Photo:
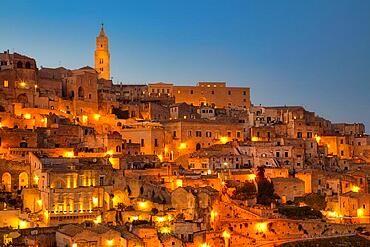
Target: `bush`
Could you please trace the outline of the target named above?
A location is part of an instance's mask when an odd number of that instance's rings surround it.
[[[320,219],[322,218],[322,214],[320,211],[316,210],[313,209],[307,206],[301,207],[295,207],[287,206],[285,207],[280,207],[279,209],[279,213],[286,216],[286,217],[294,219],[308,219],[306,218],[313,219]]]

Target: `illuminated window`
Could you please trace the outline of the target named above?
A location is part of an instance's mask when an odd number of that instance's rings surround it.
[[[3,82],[4,88],[7,88],[9,85],[8,80],[4,80],[4,84]]]

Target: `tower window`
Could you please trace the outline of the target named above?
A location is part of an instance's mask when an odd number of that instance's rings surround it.
[[[102,43],[101,45],[101,49],[103,47]]]
[[[103,58],[100,58],[100,59],[99,63],[102,64],[103,64],[104,60],[103,62]]]

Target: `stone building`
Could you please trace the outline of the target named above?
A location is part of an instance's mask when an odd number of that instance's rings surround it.
[[[30,107],[34,106],[35,99],[38,95],[37,88],[37,68],[36,61],[32,58],[16,53],[11,54],[8,50],[3,53],[0,53],[0,104],[1,108],[7,111],[11,111],[12,103],[21,103],[23,106]]]
[[[179,119],[166,122],[164,124],[166,131],[166,144],[173,153],[172,154],[175,158],[201,149],[202,148],[208,147],[214,144],[226,143],[230,141],[243,141],[244,137],[243,124],[236,121],[224,120],[226,121],[214,121],[203,119]]]
[[[305,188],[304,181],[301,180],[296,178],[284,178],[280,177],[278,178],[272,178],[271,181],[273,184],[275,192],[278,196],[280,196],[282,203],[284,203],[288,201],[294,201],[294,198],[303,196],[305,193]]]
[[[56,247],[73,246],[71,247],[88,246],[113,246],[120,247],[127,246],[127,240],[122,237],[120,232],[106,226],[100,225],[94,225],[92,221],[90,224],[86,223],[83,225],[71,224],[62,226],[61,228],[56,231]]]
[[[40,197],[35,199],[40,202],[39,207],[42,210],[44,223],[48,225],[55,225],[61,222],[68,223],[80,223],[86,220],[97,220],[103,211],[116,207],[119,203],[125,200],[123,191],[115,190],[116,186],[120,186],[120,179],[118,174],[113,169],[108,159],[98,158],[43,158],[30,154],[30,161],[32,181],[32,185],[39,189]]]
[[[180,103],[185,102],[189,104],[193,104],[195,106],[207,105],[219,108],[237,108],[246,109],[250,108],[250,89],[248,88],[226,87],[226,82],[200,82],[195,86],[173,86],[173,94],[176,100],[176,103]]]

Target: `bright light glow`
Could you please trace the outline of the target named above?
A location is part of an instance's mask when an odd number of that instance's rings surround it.
[[[209,175],[213,172],[209,169],[207,171],[208,176]]]
[[[37,201],[38,206],[40,206],[41,208],[42,204],[42,200],[40,199],[38,200]]]
[[[93,116],[96,121],[99,121],[101,116],[100,114],[94,114]]]
[[[165,153],[169,152],[168,151],[168,148],[166,146],[164,149]]]
[[[19,83],[19,86],[23,88],[25,88],[27,84],[23,81]]]
[[[93,220],[95,224],[98,224],[102,222],[102,218],[99,214],[99,216],[97,216],[95,220]]]
[[[176,182],[176,187],[182,187],[183,185],[183,183],[181,179],[177,179]]]
[[[47,210],[45,212],[44,210],[44,214],[43,212],[45,219],[46,220],[48,220],[49,216],[49,214]]]
[[[231,237],[230,233],[229,232],[225,230],[222,234],[223,238],[227,239]]]
[[[26,221],[20,220],[19,223],[19,227],[20,229],[24,229],[27,228],[28,225]]]
[[[222,144],[227,144],[225,143],[229,142],[229,138],[227,137],[222,137],[221,136],[220,141]]]
[[[168,227],[163,227],[159,229],[159,232],[163,234],[170,234],[171,233],[171,229]]]
[[[249,174],[248,176],[247,174],[247,179],[251,181],[255,180],[256,176],[255,174]]]
[[[139,208],[142,209],[147,209],[148,205],[148,203],[144,201],[140,201],[138,204]]]
[[[339,218],[344,217],[335,211],[322,211],[323,214],[328,218]]]
[[[254,136],[250,139],[254,142],[259,141],[259,138]]]
[[[362,208],[358,208],[360,209],[357,209],[357,217],[363,217],[364,215],[364,210]]]
[[[202,247],[210,247],[210,245],[206,243],[203,243],[199,246]]]
[[[257,232],[261,232],[262,233],[266,232],[268,227],[267,226],[267,222],[259,222],[261,223],[256,223],[255,227],[257,231]]]
[[[107,244],[108,246],[112,246],[114,243],[113,239],[111,240],[107,240]]]
[[[109,155],[113,155],[113,151],[111,150],[108,151],[104,154]]]
[[[138,220],[140,218],[137,216],[133,216],[131,217],[132,221]]]
[[[163,216],[159,216],[161,217],[157,217],[157,222],[161,223],[165,221],[167,219]]]
[[[24,115],[24,119],[31,119],[31,114],[27,113],[25,114]]]
[[[354,185],[353,187],[352,185],[351,191],[355,192],[359,192],[360,191],[360,187]]]
[[[63,156],[63,157],[68,158],[73,158],[74,156],[74,152],[72,151],[68,151],[64,153]]]
[[[93,197],[92,200],[94,208],[95,207],[99,206],[98,205],[98,197]]]
[[[217,217],[218,213],[217,211],[212,210],[211,213],[211,222],[214,222],[215,218]]]
[[[77,247],[78,246],[77,243],[73,243],[72,246],[73,247]]]
[[[316,134],[315,137],[316,142],[319,143],[320,143],[321,137]]]
[[[82,117],[82,121],[85,125],[86,124],[88,120],[88,116],[84,115]]]
[[[36,174],[34,177],[35,178],[33,178],[35,183],[38,184],[39,178]]]
[[[158,155],[158,159],[162,162],[163,160],[163,156],[162,155]]]
[[[181,143],[179,146],[180,151],[181,150],[184,149],[188,148],[187,147],[186,143]]]

